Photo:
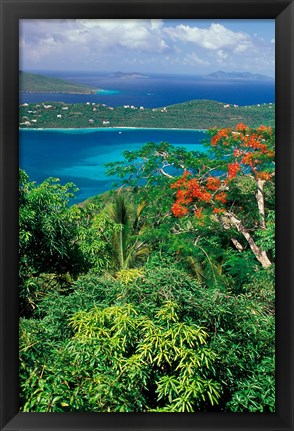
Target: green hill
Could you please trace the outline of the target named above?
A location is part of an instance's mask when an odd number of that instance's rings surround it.
[[[274,127],[275,121],[275,104],[267,104],[247,106],[236,106],[210,100],[195,100],[161,108],[118,107],[114,108],[99,104],[89,104],[85,103],[69,104],[52,102],[48,105],[44,104],[33,104],[20,106],[20,127],[49,128],[76,128],[99,127],[126,127],[159,128],[200,129],[232,127],[241,122],[251,127],[257,127],[261,124]]]
[[[19,74],[19,79],[20,91],[25,92],[30,92],[37,93],[41,92],[52,93],[66,93],[89,94],[95,92],[96,90],[83,85],[72,83],[61,79],[50,77],[44,75],[31,73],[20,71]]]

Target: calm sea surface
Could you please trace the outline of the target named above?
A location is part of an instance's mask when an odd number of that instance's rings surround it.
[[[111,189],[116,179],[106,176],[104,164],[112,161],[123,160],[122,152],[126,150],[133,151],[138,149],[148,142],[158,142],[166,141],[173,145],[180,146],[192,151],[205,151],[202,142],[207,136],[204,131],[144,129],[104,129],[97,129],[20,130],[20,167],[28,173],[31,179],[39,183],[51,176],[59,178],[62,184],[72,182],[80,189],[72,203],[80,202],[90,197]]]
[[[80,103],[88,101],[98,103],[104,103],[110,106],[122,106],[126,104],[137,106],[143,106],[148,108],[161,107],[196,99],[208,99],[226,103],[245,105],[275,102],[275,86],[273,80],[266,81],[260,80],[206,80],[188,76],[176,76],[152,75],[148,78],[142,78],[132,79],[111,77],[90,73],[64,73],[43,72],[43,74],[54,76],[70,81],[101,89],[97,94],[87,95],[53,94],[44,93],[40,94],[31,94],[25,93],[20,95],[20,103],[36,103],[52,101],[62,101],[68,103]]]

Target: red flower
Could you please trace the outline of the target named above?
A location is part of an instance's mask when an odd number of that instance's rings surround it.
[[[207,192],[201,192],[199,196],[199,200],[203,201],[207,203],[209,203],[211,199],[211,194]]]
[[[171,210],[174,216],[180,218],[187,214],[188,213],[188,209],[177,202],[175,202],[172,206]]]
[[[219,179],[211,176],[207,178],[206,185],[207,189],[215,191],[216,190],[220,187],[221,183]]]
[[[213,213],[218,214],[218,213],[222,213],[225,211],[222,209],[218,208],[214,208],[213,211]]]
[[[272,175],[268,172],[259,172],[258,174],[257,172],[256,179],[259,179],[267,181],[270,180],[271,176]]]
[[[271,133],[272,131],[272,129],[269,125],[268,127],[263,125],[262,125],[256,130],[261,131],[263,131]]]
[[[222,193],[218,193],[215,197],[215,201],[216,200],[224,204],[227,202],[227,194],[223,192],[220,192]]]
[[[198,208],[200,209],[196,209],[195,214],[195,215],[199,220],[201,218],[202,214],[202,208]]]
[[[236,162],[237,163],[229,164],[228,165],[228,178],[231,179],[235,177],[240,170],[241,169],[240,164]]]
[[[248,153],[244,155],[241,161],[241,163],[246,164],[252,167],[253,165],[253,154],[252,152],[248,152]]]
[[[187,177],[190,175],[188,171],[184,171],[184,172],[181,178],[179,179],[174,183],[170,185],[170,188],[181,188],[181,187],[186,185],[188,181]]]
[[[247,129],[248,128],[245,124],[241,123],[238,123],[235,128],[236,131],[243,131]]]
[[[235,149],[233,153],[234,157],[236,158],[242,155],[243,153],[244,152],[239,149]]]
[[[227,138],[229,133],[230,129],[225,128],[218,130],[218,133],[211,138],[211,144],[214,145],[214,146],[218,144],[219,140],[224,137],[225,138]]]

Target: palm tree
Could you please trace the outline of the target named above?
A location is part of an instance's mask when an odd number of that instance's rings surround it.
[[[139,229],[139,221],[141,214],[147,204],[144,202],[137,207],[135,216],[131,217],[132,215],[125,202],[124,196],[116,195],[113,202],[108,206],[107,211],[110,218],[117,226],[117,228],[114,232],[112,238],[113,261],[117,270],[123,270],[135,267],[138,263],[141,260],[148,255],[150,250],[146,243],[141,240],[140,236],[144,230],[144,226]]]

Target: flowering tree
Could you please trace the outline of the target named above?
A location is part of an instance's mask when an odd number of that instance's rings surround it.
[[[199,169],[197,175],[193,175],[189,170],[185,170],[181,178],[171,184],[171,188],[176,190],[176,199],[171,209],[174,216],[180,218],[193,215],[199,219],[199,223],[203,224],[212,219],[220,223],[223,228],[237,230],[245,239],[256,258],[264,268],[269,267],[271,263],[266,251],[259,246],[254,238],[254,231],[259,230],[266,230],[267,226],[264,188],[267,182],[272,182],[274,178],[274,134],[270,127],[261,126],[257,129],[252,129],[241,123],[234,128],[225,128],[218,130],[211,130],[210,150],[211,156],[211,162]],[[246,221],[251,217],[243,208],[247,202],[240,201],[242,184],[245,179],[254,184],[254,194],[249,197],[251,203],[255,202],[257,216],[246,226]],[[232,236],[231,239],[235,247],[241,252],[244,248],[238,239]],[[248,199],[248,195],[243,195],[243,199]]]

